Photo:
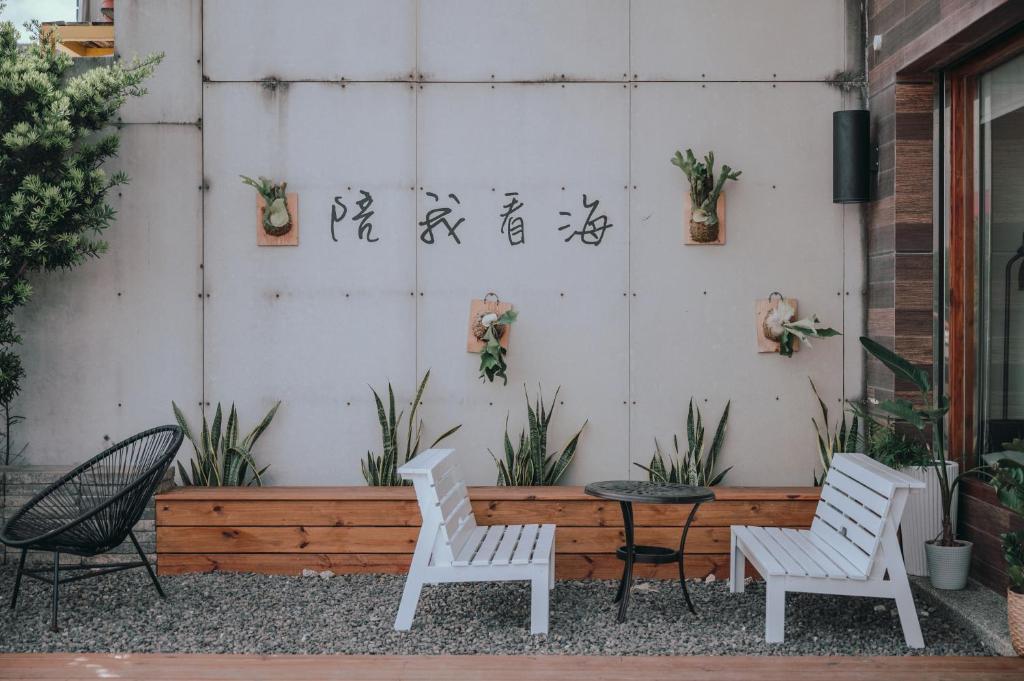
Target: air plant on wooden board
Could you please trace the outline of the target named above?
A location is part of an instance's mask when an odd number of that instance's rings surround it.
[[[518,312],[510,308],[500,315],[495,312],[485,312],[478,317],[474,324],[474,335],[485,344],[480,351],[480,378],[486,381],[493,382],[496,377],[503,379],[503,384],[507,384],[507,364],[505,358],[507,351],[500,343],[502,337],[507,330],[508,325],[516,321]]]
[[[287,200],[287,182],[277,184],[262,176],[255,180],[242,174],[242,182],[255,188],[266,204],[263,213],[263,228],[268,235],[278,237],[288,233],[292,226],[292,217],[289,211]]]
[[[789,357],[793,356],[793,343],[796,338],[811,348],[810,338],[825,338],[843,334],[833,328],[822,326],[817,316],[813,315],[794,321],[795,309],[779,293],[774,293],[769,298],[776,296],[780,298],[778,304],[768,312],[764,319],[762,326],[764,335],[767,339],[778,342],[779,347],[778,352],[781,356]]]
[[[682,170],[689,181],[691,206],[690,231],[692,239],[696,242],[707,243],[717,241],[719,234],[719,217],[717,211],[717,203],[726,181],[738,179],[742,171],[734,170],[729,166],[723,164],[716,180],[714,169],[714,153],[710,151],[705,155],[703,162],[698,161],[691,149],[687,149],[685,157],[678,150],[670,162]]]

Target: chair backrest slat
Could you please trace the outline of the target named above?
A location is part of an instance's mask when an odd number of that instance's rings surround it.
[[[842,453],[834,457],[824,484],[811,529],[813,534],[866,574],[870,572],[879,552],[881,536],[888,521],[895,527],[899,525],[900,518],[891,517],[896,512],[902,512],[902,504],[892,504],[897,491],[909,488],[914,489],[922,486],[918,481],[885,466],[860,453]]]
[[[477,525],[461,472],[453,455],[453,449],[442,450],[428,450],[418,455],[401,467],[398,471],[402,478],[413,480],[425,529],[437,532],[437,540],[434,547],[434,562],[450,563],[459,553]],[[436,528],[429,527],[432,523]]]

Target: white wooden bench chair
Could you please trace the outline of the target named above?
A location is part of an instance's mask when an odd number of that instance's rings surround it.
[[[730,591],[743,592],[746,560],[749,560],[766,581],[766,642],[784,641],[785,592],[804,592],[895,599],[906,643],[910,648],[924,648],[924,643],[897,536],[897,531],[909,492],[925,487],[923,483],[891,469],[861,453],[843,453],[835,456],[824,483],[810,531],[748,526],[731,526]]]
[[[547,634],[549,614],[549,592],[554,586],[555,554],[555,525],[544,524],[477,526],[465,485],[451,449],[431,449],[418,455],[397,470],[402,477],[413,482],[422,518],[421,528],[395,623],[395,630],[410,630],[423,584],[489,581],[531,581],[531,634]]]

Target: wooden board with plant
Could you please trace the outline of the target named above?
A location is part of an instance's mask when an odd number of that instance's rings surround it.
[[[710,150],[705,156],[703,162],[698,161],[691,149],[687,149],[685,156],[677,150],[671,160],[672,164],[680,168],[687,178],[689,185],[690,210],[689,225],[690,237],[697,243],[713,243],[719,240],[720,217],[718,213],[718,203],[726,181],[738,179],[742,171],[734,170],[724,163],[716,179],[714,168],[714,153]]]

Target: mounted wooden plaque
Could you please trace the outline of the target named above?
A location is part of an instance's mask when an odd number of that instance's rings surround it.
[[[479,354],[484,347],[485,343],[477,337],[475,329],[478,320],[483,314],[494,313],[500,316],[513,307],[511,303],[504,303],[495,298],[486,300],[477,299],[471,300],[468,329],[467,346],[467,352]],[[507,350],[509,346],[509,340],[511,324],[506,324],[502,335],[499,340],[500,345]]]
[[[286,233],[280,236],[273,236],[267,233],[263,226],[263,216],[265,208],[265,202],[262,196],[257,195],[257,245],[262,246],[297,246],[299,242],[299,225],[297,207],[297,193],[287,192],[286,198],[291,221],[291,229]]]
[[[758,353],[778,353],[780,346],[779,342],[767,338],[764,333],[764,322],[769,312],[775,309],[781,301],[781,298],[774,297],[770,299],[756,299],[755,314],[755,330]],[[786,302],[794,309],[794,319],[797,319],[798,299],[786,298]],[[794,352],[799,350],[799,339],[793,338],[792,348]]]
[[[691,236],[690,221],[692,209],[692,202],[690,196],[688,186],[684,195],[683,226],[684,236],[683,243],[686,245],[705,245],[710,246],[726,244],[726,204],[724,191],[720,193],[716,205],[716,209],[719,221],[719,231],[717,240],[706,242],[695,241]]]

